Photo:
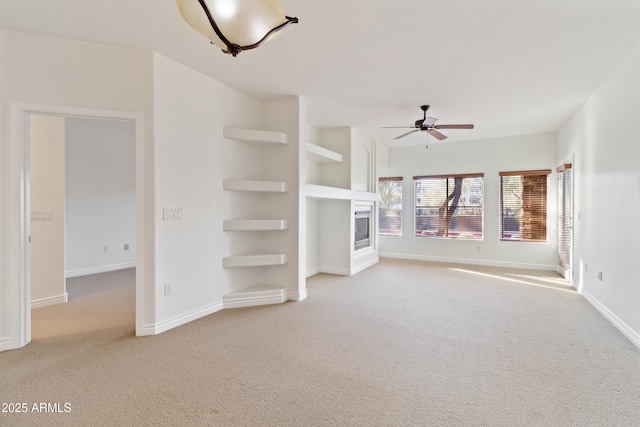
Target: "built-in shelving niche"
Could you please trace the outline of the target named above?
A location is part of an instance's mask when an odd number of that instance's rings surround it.
[[[351,198],[351,193],[350,189],[324,185],[310,181],[306,183],[305,193],[307,198],[316,199],[330,199],[347,200]],[[321,167],[323,165],[332,164],[337,165],[343,163],[344,156],[339,153],[318,145],[311,143],[306,143],[306,157],[309,161],[317,164]]]
[[[284,145],[288,144],[288,137],[285,133],[279,132],[260,130],[233,128],[223,128],[223,134],[224,138],[230,139],[259,146],[280,145]]]
[[[335,162],[339,163],[343,161],[343,155],[328,149],[312,143],[307,143],[306,146],[307,159],[313,161],[321,163],[328,162]]]
[[[287,288],[279,285],[260,283],[242,288],[228,293],[223,296],[223,307],[228,308],[280,303],[287,300]],[[284,252],[262,252],[246,253],[227,256],[222,259],[223,268],[253,268],[282,266],[288,262],[288,254]],[[224,128],[223,134],[225,138],[266,148],[271,147],[284,146],[288,145],[288,137],[285,133],[259,130],[232,128]],[[275,232],[287,230],[289,222],[286,218],[276,219],[264,219],[258,218],[260,212],[254,212],[256,219],[228,219],[223,221],[223,230],[229,232]],[[240,192],[271,193],[285,193],[289,191],[288,182],[278,181],[225,179],[222,186],[225,191]]]
[[[307,261],[305,275],[309,276],[321,272],[346,275],[354,274],[379,260],[374,244],[368,251],[360,250],[356,254],[353,243],[355,225],[353,213],[357,203],[367,203],[373,211],[377,205],[375,174],[375,149],[372,141],[356,132],[351,128],[318,129],[310,128],[310,137],[315,143],[306,143],[306,157],[307,163],[305,192],[307,207],[306,241],[307,247]]]
[[[227,268],[242,267],[250,267],[273,266],[286,264],[288,260],[287,255],[283,253],[261,252],[257,252],[255,253],[251,253],[239,255],[229,256],[223,258],[223,267]]]

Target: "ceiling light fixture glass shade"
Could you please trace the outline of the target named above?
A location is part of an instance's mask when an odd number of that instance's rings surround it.
[[[221,48],[223,52],[236,56],[242,51],[255,48],[277,35],[280,30],[290,24],[299,22],[297,18],[286,16],[277,0],[177,0],[178,9],[189,25],[209,39],[211,43]]]

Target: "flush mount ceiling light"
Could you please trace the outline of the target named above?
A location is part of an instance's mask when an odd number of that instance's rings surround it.
[[[224,53],[230,54],[235,57],[242,51],[256,48],[274,36],[287,25],[298,22],[298,18],[285,16],[283,11],[277,0],[177,0],[178,9],[189,25],[209,39],[211,43],[221,48]]]

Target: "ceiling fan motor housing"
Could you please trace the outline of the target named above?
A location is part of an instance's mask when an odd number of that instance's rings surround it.
[[[421,108],[423,112],[423,118],[415,121],[413,126],[406,127],[412,130],[392,139],[396,140],[402,138],[419,131],[426,131],[428,134],[441,141],[447,138],[447,136],[438,131],[441,129],[474,129],[474,124],[456,124],[436,125],[437,118],[429,117],[426,116],[426,112],[431,107],[428,105],[422,105]],[[395,127],[398,128],[405,128],[403,127]]]

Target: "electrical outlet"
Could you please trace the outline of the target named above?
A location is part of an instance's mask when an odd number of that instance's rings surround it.
[[[169,283],[165,283],[164,286],[164,295],[171,295],[172,290],[171,288],[171,284]]]
[[[106,244],[104,247],[103,245],[103,252],[109,252],[109,248]]]
[[[124,251],[129,251],[129,244],[124,244]]]
[[[602,271],[598,271],[597,274],[598,279],[601,281],[603,280],[603,275]]]

